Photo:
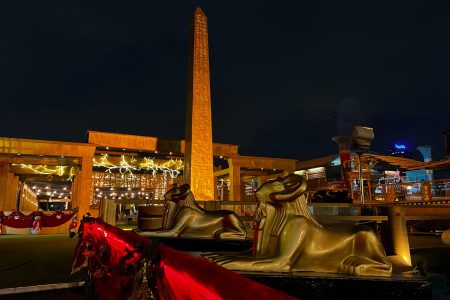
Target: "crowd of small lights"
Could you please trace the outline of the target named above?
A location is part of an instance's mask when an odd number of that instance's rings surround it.
[[[142,188],[138,191],[134,189],[128,188],[125,190],[113,188],[112,187],[108,189],[110,190],[102,190],[98,188],[95,189],[95,196],[98,198],[109,199],[107,198],[115,200],[116,198],[120,200],[123,199],[138,199],[142,200],[144,199],[148,200],[152,200],[154,196],[153,197],[153,192],[151,192]]]
[[[102,199],[112,198],[117,199],[131,199],[162,200],[165,192],[166,192],[170,177],[164,173],[155,175],[151,174],[146,174],[136,173],[135,175],[115,173],[95,172],[93,174],[93,180],[94,204]]]
[[[59,192],[56,190],[51,191],[53,190],[52,189],[50,185],[45,186],[44,188],[34,185],[32,188],[33,192],[38,196],[40,195],[47,196],[50,198],[65,199],[65,200],[69,199],[68,195],[72,194],[72,192],[67,190],[67,186],[62,188],[63,192]]]
[[[133,175],[133,172],[140,171],[144,170],[149,171],[155,176],[159,172],[168,175],[172,178],[176,178],[180,174],[183,167],[183,161],[180,159],[170,159],[170,160],[160,164],[157,163],[154,159],[145,157],[143,162],[136,165],[137,161],[136,159],[132,157],[127,159],[126,155],[122,155],[119,165],[116,165],[108,159],[108,154],[103,154],[99,160],[93,159],[93,163],[94,167],[101,167],[106,168],[105,172],[112,173],[113,171],[117,171],[121,174],[128,174]]]

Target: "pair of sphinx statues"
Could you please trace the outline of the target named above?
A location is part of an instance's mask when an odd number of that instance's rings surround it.
[[[253,249],[245,253],[203,253],[203,257],[228,269],[238,271],[287,272],[297,272],[302,271],[373,276],[391,276],[392,266],[377,235],[369,227],[344,224],[329,225],[321,224],[309,211],[304,193],[306,189],[306,181],[299,175],[289,175],[285,177],[266,182],[255,192],[259,202],[255,219]],[[196,202],[188,184],[186,184],[170,190],[165,194],[166,205],[162,230],[144,234],[155,237],[185,237],[227,239],[246,239],[246,232],[244,224],[234,212],[225,210],[215,211],[204,210]]]

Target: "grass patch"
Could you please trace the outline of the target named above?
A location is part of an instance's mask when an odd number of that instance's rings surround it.
[[[54,235],[0,235],[0,247],[1,251],[0,266],[0,288],[4,288],[25,286],[41,284],[58,283],[78,281],[84,280],[84,274],[76,274],[71,277],[71,266],[74,249],[78,241],[77,237],[70,239],[67,234],[56,234]]]

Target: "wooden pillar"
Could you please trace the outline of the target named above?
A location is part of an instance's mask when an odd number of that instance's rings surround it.
[[[230,184],[230,200],[236,201],[240,201],[241,199],[241,177],[240,166],[237,166],[233,164],[232,159],[228,159],[228,163],[230,170],[229,174]]]
[[[20,197],[18,205],[18,209],[19,211],[23,211],[25,210],[24,208],[27,204],[24,193],[24,184],[21,184],[20,187],[20,193],[19,191]]]
[[[92,194],[92,178],[93,174],[92,170],[93,166],[93,157],[83,157],[80,159],[81,163],[81,168],[78,173],[76,180],[74,184],[75,191],[72,191],[72,200],[73,205],[78,206],[80,215],[84,215],[89,211],[93,217],[95,217],[93,213],[90,209],[90,202]]]
[[[6,190],[7,177],[8,169],[8,165],[9,164],[0,162],[0,211],[4,211],[4,209]]]
[[[17,210],[18,208],[18,202],[19,182],[19,177],[11,173],[9,178],[10,178],[8,193],[7,198],[7,204],[8,202],[10,206]]]
[[[8,210],[6,208],[5,210],[6,194],[7,188],[8,174],[8,170],[9,168],[8,163],[4,163],[0,162],[0,211]]]
[[[388,218],[388,223],[390,243],[394,255],[392,259],[394,266],[401,269],[408,268],[412,266],[410,252],[408,236],[405,217],[405,212],[403,207],[395,206],[389,206],[387,210]]]
[[[218,200],[218,191],[217,189],[218,177],[214,176],[214,199],[217,200]]]
[[[101,218],[103,221],[111,225],[115,225],[116,215],[116,205],[115,200],[106,199],[102,199],[100,203],[100,210],[99,210]]]
[[[18,176],[14,176],[14,174],[9,172],[9,167],[8,163],[1,163],[0,166],[0,210],[7,211],[16,210],[18,209],[17,204],[18,186],[19,180]]]
[[[73,178],[71,189],[71,209],[73,209],[77,207],[79,205],[78,200],[78,185],[79,179],[78,181],[80,171],[79,169]]]

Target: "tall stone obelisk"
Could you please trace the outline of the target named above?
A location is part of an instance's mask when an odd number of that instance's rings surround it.
[[[207,18],[202,9],[197,6],[192,21],[190,31],[190,42],[188,68],[188,80],[186,110],[185,141],[185,156],[184,181],[189,184],[196,199],[201,200],[214,200],[215,185],[213,171],[213,153],[212,132],[211,109],[210,80],[208,38]]]

